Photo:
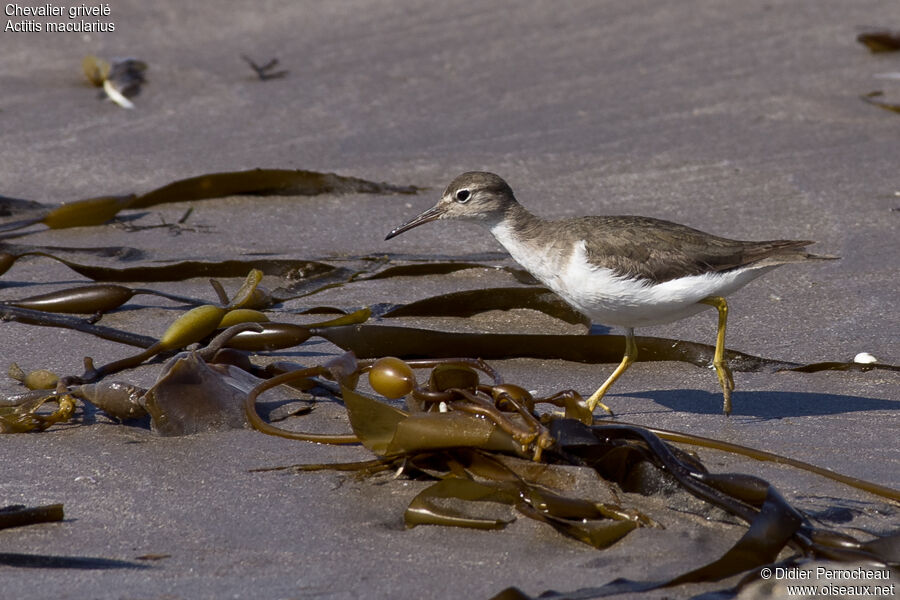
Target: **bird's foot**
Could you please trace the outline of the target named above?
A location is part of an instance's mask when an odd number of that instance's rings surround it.
[[[714,363],[718,378],[723,391],[723,411],[726,416],[730,414],[732,410],[731,395],[735,387],[732,373],[726,362],[723,361]]]
[[[607,412],[610,416],[614,416],[613,410],[600,400],[604,396],[605,390],[602,388],[587,399],[586,404],[591,413],[598,407]]]

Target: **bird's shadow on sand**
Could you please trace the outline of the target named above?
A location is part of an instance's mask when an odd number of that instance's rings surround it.
[[[762,391],[758,392],[734,392],[732,396],[732,417],[751,417],[761,419],[777,419],[790,417],[833,415],[854,412],[886,410],[900,410],[900,402],[891,400],[846,395],[797,392]],[[678,412],[701,414],[722,414],[722,395],[698,390],[676,389],[645,391],[633,395],[651,399],[662,406]],[[624,408],[624,401],[614,403]]]

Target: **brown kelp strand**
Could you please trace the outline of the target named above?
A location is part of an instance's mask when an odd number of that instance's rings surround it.
[[[107,312],[117,308],[132,298],[136,292],[124,286],[107,284],[97,284],[66,289],[6,302],[13,306],[35,310],[59,313],[76,313],[87,314]]]
[[[38,390],[55,389],[59,380],[59,376],[51,371],[44,369],[38,369],[25,373],[16,363],[12,363],[9,368],[8,372],[8,376],[12,379],[19,381],[22,385],[30,390]]]
[[[588,363],[611,363],[620,361],[624,338],[617,335],[559,335],[460,333],[415,328],[374,325],[359,325],[325,330],[311,329],[313,334],[324,338],[345,350],[352,351],[361,358],[374,358],[388,353],[403,358],[447,358],[459,356],[476,356],[487,360],[520,357],[557,359]],[[640,361],[675,360],[706,366],[712,363],[714,346],[662,338],[636,337]],[[797,363],[772,360],[727,350],[725,356],[735,371],[773,370],[797,367]]]
[[[468,262],[463,260],[449,261],[434,261],[418,262],[411,264],[391,265],[371,274],[361,276],[360,279],[367,280],[374,280],[398,277],[415,277],[447,274],[469,269],[483,269],[487,268],[498,269],[486,263],[492,259],[488,259],[484,262]],[[492,260],[502,260],[502,256],[498,255]]]
[[[571,419],[550,419],[545,443],[535,443],[539,436],[523,437],[527,420],[519,421],[523,408],[521,403],[512,410],[482,411],[494,394],[477,397],[484,388],[469,364],[435,360],[426,386],[420,386],[411,368],[395,358],[383,358],[373,362],[361,361],[359,370],[369,369],[373,387],[393,397],[406,393],[410,410],[404,411],[358,391],[344,381],[340,387],[356,438],[368,449],[386,459],[403,457],[406,470],[421,470],[439,481],[412,499],[405,516],[408,525],[439,524],[491,529],[504,527],[511,518],[476,516],[465,509],[466,504],[485,502],[510,506],[523,515],[546,522],[562,533],[600,548],[610,545],[635,528],[655,524],[651,519],[614,501],[604,502],[568,496],[530,481],[527,469],[505,470],[510,458],[498,463],[501,452],[550,463],[588,466],[625,489],[641,492],[632,473],[642,463],[653,464],[659,477],[670,478],[688,493],[745,521],[749,527],[743,537],[718,560],[664,582],[642,582],[647,589],[699,581],[715,581],[772,563],[789,545],[805,556],[886,562],[890,553],[878,545],[866,545],[841,534],[815,527],[763,479],[742,474],[709,472],[698,460],[670,446],[645,428],[619,424],[590,426]],[[290,374],[298,376],[324,375],[315,369]],[[438,402],[450,408],[449,412],[432,411]],[[480,410],[461,409],[466,402]],[[273,381],[260,386],[269,389]],[[409,401],[418,394],[418,402]]]
[[[58,229],[100,225],[110,220],[124,208],[128,208],[135,198],[134,194],[125,196],[114,196],[91,198],[64,204],[48,212],[41,222],[51,229]]]
[[[7,272],[12,266],[18,258],[18,256],[7,252],[0,252],[0,276]]]
[[[110,416],[120,420],[138,419],[147,415],[147,411],[142,399],[147,390],[127,383],[116,381],[99,381],[101,382],[81,385],[73,388],[72,394],[82,400],[90,403]]]
[[[317,375],[325,375],[341,384],[341,394],[347,406],[352,425],[362,443],[378,454],[387,456],[407,452],[412,448],[419,450],[452,447],[491,447],[538,457],[551,443],[546,429],[530,409],[544,399],[534,399],[520,387],[503,383],[498,373],[485,363],[477,359],[426,360],[406,362],[392,357],[360,362],[355,368],[357,373],[368,373],[370,385],[376,390],[397,398],[406,395],[409,412],[385,406],[355,391],[355,379],[344,375],[357,360],[348,352],[340,363],[329,363],[325,369],[304,369],[280,376],[282,381]],[[432,369],[425,385],[419,386],[412,367]],[[439,405],[453,409],[451,415],[433,412]],[[254,392],[254,398],[275,384],[267,382]],[[479,372],[488,378],[493,384],[480,383]],[[344,372],[336,373],[334,364],[345,364]],[[485,417],[474,420],[470,416]],[[282,433],[268,430],[275,435]]]
[[[376,325],[361,325],[363,314],[358,311],[345,318],[303,326],[284,323],[268,323],[262,332],[241,334],[235,338],[233,348],[258,351],[288,348],[301,344],[311,336],[320,336],[345,350],[351,350],[361,358],[373,358],[392,354],[404,358],[447,358],[463,356],[476,356],[488,359],[527,357],[565,360],[589,363],[617,363],[624,342],[622,336],[610,335],[589,336],[512,334],[455,333],[413,328]],[[31,324],[70,328],[115,341],[145,348],[156,342],[153,338],[91,324],[85,321],[7,305],[0,304],[0,318]],[[885,364],[863,364],[831,361],[803,365],[726,350],[725,356],[734,371],[755,372],[796,371],[801,372],[838,371],[900,371],[900,366]],[[661,338],[636,337],[640,361],[682,361],[707,367],[713,359],[714,347],[706,344]]]
[[[112,374],[135,367],[161,353],[180,349],[204,339],[215,331],[227,311],[224,307],[212,305],[201,305],[182,314],[172,323],[158,340],[138,354],[120,359],[100,366],[95,366],[89,357],[85,357],[85,372],[80,376],[71,376],[64,378],[65,385],[92,383]]]
[[[263,271],[258,268],[254,267],[249,270],[244,281],[229,302],[223,290],[220,294],[221,300],[228,310],[237,309],[253,309],[269,306],[269,296],[267,292],[262,292],[260,288],[260,284],[264,275]],[[218,283],[213,280],[211,283]]]
[[[305,170],[265,169],[260,168],[243,171],[212,173],[175,181],[137,197],[130,208],[145,208],[164,203],[217,198],[238,195],[281,196],[364,193],[379,194],[416,194],[420,189],[414,186],[401,186],[334,174]]]
[[[19,322],[24,324],[71,329],[95,336],[99,338],[137,347],[146,348],[156,343],[156,338],[91,323],[81,318],[78,318],[0,304],[0,319]]]
[[[411,264],[391,264],[371,274],[362,272],[355,276],[353,280],[374,280],[398,277],[413,277],[448,274],[468,269],[489,269],[507,272],[519,283],[530,286],[534,286],[539,284],[536,279],[523,269],[513,266],[497,266],[496,263],[508,259],[507,255],[500,253],[479,253],[453,257],[421,256],[401,254],[390,254],[379,257],[357,257],[361,260],[369,258],[392,263],[404,261]]]
[[[651,480],[659,478],[672,482],[682,491],[743,520],[749,527],[737,543],[719,559],[666,581],[634,583],[647,589],[700,581],[715,581],[770,564],[786,549],[793,549],[797,556],[886,563],[892,548],[891,543],[861,542],[845,534],[815,527],[763,479],[740,473],[712,473],[697,459],[669,445],[645,428],[619,424],[589,426],[584,421],[536,414],[536,407],[546,402],[557,406],[561,395],[585,403],[575,392],[555,394],[552,399],[532,398],[524,389],[504,381],[489,365],[476,359],[428,359],[410,363],[391,357],[359,361],[349,352],[316,367],[295,368],[263,382],[230,365],[218,365],[207,362],[240,327],[260,328],[266,325],[247,323],[228,330],[201,351],[185,353],[169,362],[154,387],[144,392],[123,388],[150,415],[153,429],[161,435],[176,435],[243,426],[245,422],[262,432],[291,439],[329,443],[360,443],[382,459],[357,466],[377,471],[401,459],[405,470],[433,478],[436,482],[413,497],[404,517],[408,525],[437,524],[500,529],[512,520],[509,515],[487,516],[470,511],[473,503],[492,503],[554,527],[558,532],[598,548],[606,548],[637,528],[662,525],[636,507],[625,505],[614,490],[584,497],[566,486],[562,467],[588,467],[627,492],[648,493],[667,487]],[[311,386],[319,378],[338,383],[353,434],[307,433],[279,428],[263,420],[255,410],[261,395],[289,382],[308,381]],[[209,305],[183,314],[159,340],[163,348],[183,344],[214,325],[226,308]],[[36,430],[59,415],[35,415],[28,409],[43,401],[67,402],[70,415],[75,400],[59,385],[56,393],[16,408],[19,415],[36,417],[34,423],[11,422],[20,431]],[[405,410],[355,389],[360,376],[367,373],[372,388],[386,398],[407,398]],[[115,389],[81,386],[82,395],[114,393]],[[109,409],[123,416],[132,414],[129,402]],[[429,369],[428,373],[417,377],[416,369]]]
[[[376,278],[419,276],[451,272],[464,268],[486,267],[477,263],[459,262],[440,262],[390,266],[374,273],[372,269],[394,258],[365,256],[331,259],[329,263],[321,260],[266,259],[211,261],[189,260],[151,266],[127,267],[111,267],[80,263],[44,249],[23,246],[0,253],[0,274],[9,269],[17,260],[27,257],[43,257],[58,261],[77,273],[98,282],[163,281],[177,281],[198,277],[239,277],[254,267],[281,284],[268,295],[270,303],[305,297],[355,281]],[[445,313],[465,316],[488,310],[514,308],[529,308],[540,310],[569,322],[585,322],[584,318],[578,315],[547,291],[518,291],[514,288],[502,288],[493,298],[487,291],[463,292],[455,306],[453,294],[422,300],[409,308],[391,307],[387,309],[438,315]],[[121,253],[132,254],[131,250],[126,248],[89,249],[102,256],[127,257]],[[85,249],[59,249],[68,252],[83,252]]]
[[[113,284],[89,284],[0,303],[22,308],[40,311],[58,313],[87,314],[105,313],[118,308],[137,295],[151,295],[190,305],[204,304],[201,300],[145,288],[129,288],[125,286]]]
[[[256,403],[262,394],[281,385],[290,384],[315,377],[324,377],[336,381],[345,381],[355,386],[357,376],[355,358],[349,355],[343,355],[319,367],[301,368],[285,372],[259,384],[246,396],[243,406],[244,413],[248,421],[253,428],[263,433],[288,439],[331,444],[352,444],[360,442],[355,434],[330,434],[306,433],[288,430],[274,426],[262,419],[256,411]]]
[[[125,262],[131,262],[147,258],[147,252],[138,248],[127,246],[72,246],[42,245],[38,246],[22,244],[0,243],[1,254],[11,254],[14,261],[21,257],[26,257],[33,253],[41,253],[59,255],[73,255],[99,257],[114,259]]]
[[[758,511],[768,494],[768,483],[758,478],[740,475],[717,476],[679,458],[672,449],[651,432],[641,427],[615,424],[593,426],[588,433],[583,424],[567,421],[559,421],[551,424],[551,431],[556,439],[560,451],[574,455],[597,470],[606,478],[619,479],[621,471],[619,464],[612,468],[603,460],[595,459],[596,447],[590,436],[594,436],[602,446],[613,448],[628,448],[654,464],[676,479],[684,489],[703,500],[719,507],[749,523],[755,519]],[[627,443],[632,440],[640,442],[637,446]],[[800,519],[798,515],[791,515],[792,519]]]
[[[224,315],[218,325],[218,329],[226,329],[234,325],[241,323],[253,322],[262,323],[269,321],[268,315],[258,310],[245,308],[231,309]]]
[[[250,364],[228,355],[230,362],[215,362],[222,357],[221,349],[228,338],[243,329],[257,327],[252,323],[243,323],[219,334],[205,347],[195,351],[181,353],[166,362],[155,383],[148,390],[125,383],[106,380],[70,388],[71,394],[103,411],[109,416],[122,420],[142,418],[149,415],[151,429],[160,436],[179,436],[197,433],[233,429],[247,426],[244,410],[244,399],[262,381],[244,368]],[[243,367],[233,364],[245,362]]]
[[[290,323],[263,322],[259,331],[249,332],[244,332],[233,337],[229,342],[229,347],[241,350],[254,351],[267,351],[288,348],[302,344],[311,336],[309,329],[303,326]]]
[[[323,329],[334,327],[344,327],[363,323],[370,317],[371,312],[367,307],[348,314],[344,314],[333,319],[304,325],[289,323],[265,321],[259,321],[260,329],[244,331],[237,334],[228,341],[228,347],[241,350],[252,351],[269,351],[290,348],[301,344],[311,337],[310,328]]]
[[[520,308],[536,310],[572,324],[590,325],[588,318],[570,307],[555,294],[544,288],[536,287],[514,287],[512,288],[492,288],[462,291],[431,297],[394,308],[383,313],[381,317],[440,316],[469,317],[475,314],[492,310],[506,310]]]
[[[255,411],[255,405],[261,394],[282,384],[296,385],[298,381],[308,380],[314,377],[323,377],[339,383],[345,401],[357,402],[357,406],[365,406],[366,398],[355,396],[356,381],[361,373],[368,373],[370,383],[376,388],[395,394],[406,392],[419,392],[410,364],[388,357],[374,361],[364,361],[358,364],[351,352],[328,362],[321,367],[297,368],[284,372],[261,384],[253,390],[246,402],[246,412],[251,425],[264,433],[290,439],[340,444],[362,441],[355,435],[311,434],[281,429],[264,422]],[[483,361],[471,359],[459,359],[452,361],[412,361],[412,365],[418,367],[438,367],[438,379],[429,378],[429,389],[420,391],[425,395],[419,402],[434,401],[427,397],[428,392],[440,391],[434,386],[459,384],[452,371],[458,372],[470,381],[473,386],[477,384],[478,379],[473,370],[479,370],[496,383],[500,383],[499,375]],[[453,438],[454,433],[445,428],[441,431],[443,437],[436,435],[437,429],[430,434],[432,441],[440,443],[439,439]],[[476,426],[482,432],[475,435],[480,439],[484,430],[479,422]],[[442,366],[447,368],[441,376],[440,370]],[[441,396],[447,399],[451,396]]]
[[[867,492],[900,502],[900,491],[877,484],[845,475],[801,461],[766,451],[695,435],[659,429],[652,428],[646,428],[664,440],[709,448],[742,455],[761,461],[768,461],[787,465],[816,474]]]
[[[39,210],[43,208],[43,205],[35,201],[27,200],[0,195],[0,216],[14,215],[33,210]]]
[[[488,360],[523,357],[563,360],[586,363],[619,363],[624,340],[622,335],[558,335],[463,333],[415,328],[365,324],[361,325],[325,329],[310,328],[312,335],[324,338],[345,350],[352,351],[360,358],[373,358],[389,354],[404,358],[446,358],[462,356],[475,356]],[[789,371],[808,372],[827,371],[900,371],[900,366],[885,364],[861,364],[850,362],[827,362],[802,364],[751,355],[726,349],[725,356],[732,370],[740,372],[766,372]],[[683,361],[705,368],[713,362],[714,346],[672,339],[637,336],[636,341],[639,350],[638,361]]]
[[[45,390],[43,394],[29,399],[14,406],[0,406],[0,433],[25,433],[45,430],[57,423],[68,421],[74,413],[76,404],[74,398],[66,392],[65,388],[58,388],[59,391],[49,392]],[[56,403],[57,409],[50,413],[38,412],[47,402]]]
[[[598,548],[608,547],[641,525],[651,525],[652,521],[640,512],[622,508],[610,496],[608,503],[573,497],[554,492],[545,484],[524,473],[514,461],[485,453],[464,451],[459,453],[460,462],[455,467],[464,471],[473,478],[446,476],[414,497],[405,513],[404,519],[408,527],[428,524],[465,527],[479,529],[502,529],[515,519],[512,515],[499,518],[473,515],[452,506],[486,502],[507,506],[530,518],[546,523],[561,533]],[[544,476],[553,472],[554,465],[544,465]],[[449,507],[447,501],[454,502]]]
[[[557,420],[552,427],[556,444],[552,447],[551,462],[575,453],[579,463],[593,467],[606,477],[622,485],[631,478],[629,465],[638,464],[631,456],[635,453],[657,465],[662,472],[672,476],[690,493],[742,518],[749,524],[749,529],[733,548],[716,561],[667,581],[644,583],[646,587],[661,587],[690,582],[715,581],[774,562],[789,543],[800,549],[802,555],[842,560],[865,560],[888,565],[892,557],[890,546],[861,544],[842,535],[815,528],[801,514],[791,507],[772,486],[760,478],[738,474],[711,474],[692,460],[685,462],[679,455],[651,433],[641,428],[616,425],[587,428],[570,420]],[[452,497],[465,501],[511,502],[512,498],[529,498],[528,494],[509,486],[477,482],[477,484],[441,484],[441,491],[427,489],[425,494],[433,493],[435,497]],[[415,500],[406,514],[413,524],[438,522],[475,527],[500,527],[503,522],[469,517],[455,509],[449,511]],[[579,529],[584,522],[598,516],[587,511],[576,512],[577,502],[568,504],[567,518],[577,519],[574,523],[560,519],[546,520],[563,533],[599,547],[612,543],[617,537],[598,539]],[[542,498],[518,508],[528,516],[547,515],[550,505]],[[621,537],[628,529],[618,532],[611,531]],[[822,543],[809,543],[815,538]]]
[[[152,568],[149,566],[136,562],[103,557],[36,554],[4,552],[0,552],[0,565],[12,567],[34,569],[73,569],[99,571],[97,570],[123,569],[138,570]]]
[[[63,264],[78,274],[98,282],[127,282],[136,281],[147,282],[180,281],[187,279],[201,277],[245,277],[250,270],[258,268],[263,274],[294,281],[319,276],[333,271],[336,267],[315,261],[276,259],[207,261],[188,260],[155,266],[144,266],[119,268],[82,264],[48,253],[37,251],[31,251],[18,256],[38,256],[53,259]]]
[[[60,229],[101,225],[107,222],[128,206],[135,197],[133,194],[125,196],[105,196],[74,201],[63,204],[55,208],[41,210],[39,216],[8,222],[0,226],[0,231],[13,231],[37,224],[43,224],[52,229]]]
[[[64,517],[64,511],[63,504],[51,504],[41,506],[29,507],[22,505],[11,505],[0,508],[0,529],[3,529],[28,525],[39,523],[63,521]]]
[[[100,196],[72,202],[48,210],[44,216],[16,223],[16,227],[24,227],[41,222],[52,229],[100,225],[112,219],[121,211],[127,209],[143,209],[165,203],[211,199],[237,195],[282,196],[365,193],[374,194],[416,194],[420,188],[374,182],[352,177],[306,170],[265,169],[206,174],[175,181],[143,194],[131,194],[119,196]],[[98,69],[92,68],[91,73],[99,73]],[[110,79],[105,79],[103,85],[108,83]]]

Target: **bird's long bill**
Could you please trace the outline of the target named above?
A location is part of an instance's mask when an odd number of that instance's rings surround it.
[[[404,224],[394,229],[386,236],[385,240],[390,239],[410,229],[437,219],[442,215],[444,211],[439,205],[435,205],[435,206],[425,211]]]

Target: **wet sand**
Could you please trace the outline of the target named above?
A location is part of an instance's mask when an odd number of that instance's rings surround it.
[[[507,178],[521,202],[542,216],[642,213],[739,239],[814,239],[813,251],[842,256],[840,261],[783,267],[732,296],[727,347],[756,355],[798,362],[845,361],[864,351],[891,365],[900,363],[898,296],[900,177],[896,166],[898,116],[860,101],[859,95],[899,84],[873,75],[900,70],[900,54],[872,55],[854,40],[862,25],[900,26],[900,9],[891,1],[765,3],[518,3],[514,8],[480,3],[224,2],[202,6],[173,2],[111,4],[112,33],[3,33],[0,66],[0,195],[54,204],[99,195],[139,192],[202,173],[256,168],[309,169],[427,188],[418,195],[361,195],[222,199],[166,205],[127,214],[131,226],[171,224],[193,209],[184,227],[129,230],[120,224],[39,232],[5,242],[70,249],[58,253],[92,264],[121,264],[71,249],[124,246],[143,250],[145,261],[266,257],[323,260],[392,253],[460,256],[501,250],[491,237],[473,225],[435,222],[385,243],[386,232],[433,203],[449,180],[464,170],[491,170]],[[513,584],[530,594],[600,585],[618,577],[647,580],[666,578],[716,559],[744,529],[693,522],[637,531],[607,551],[597,551],[522,517],[504,531],[487,532],[436,527],[403,528],[403,509],[423,484],[385,478],[372,482],[334,473],[249,472],[259,467],[368,458],[367,451],[282,441],[249,430],[166,439],[89,413],[84,424],[0,438],[0,505],[65,502],[66,522],[0,531],[2,552],[100,557],[142,564],[146,568],[30,569],[1,566],[4,596],[39,598],[351,598],[488,597]],[[897,416],[900,378],[892,372],[736,373],[735,414],[725,419],[714,372],[677,362],[637,363],[613,389],[609,402],[623,420],[743,443],[900,488]],[[710,469],[760,474],[805,511],[845,508],[858,526],[882,531],[900,526],[897,506],[812,475],[709,451],[699,453]],[[517,284],[506,272],[485,268],[432,277],[361,281],[288,303],[285,309],[399,303],[457,290]],[[0,345],[5,362],[75,374],[85,354],[105,363],[133,350],[72,331],[2,323]],[[545,394],[567,387],[590,393],[614,366],[519,358],[494,362],[506,379]],[[137,57],[149,63],[148,82],[130,112],[98,98],[79,70],[86,54]],[[390,323],[452,330],[580,333],[529,310],[464,319],[399,319]],[[0,299],[18,298],[88,281],[57,263],[35,257],[18,263],[0,279]],[[102,324],[157,337],[178,312],[171,302],[141,298],[137,309],[111,313]],[[715,320],[712,312],[638,334],[714,343]],[[316,365],[339,352],[333,345],[316,343],[277,353],[280,358]],[[205,278],[145,286],[215,301]],[[260,82],[240,54],[262,63],[276,56],[287,76]],[[685,597],[727,586],[727,582],[635,597]],[[128,379],[145,386],[159,373],[158,365],[129,372]],[[324,426],[345,429],[340,411],[323,409]],[[15,381],[4,380],[0,393],[17,392]],[[485,264],[512,265],[501,255]]]

